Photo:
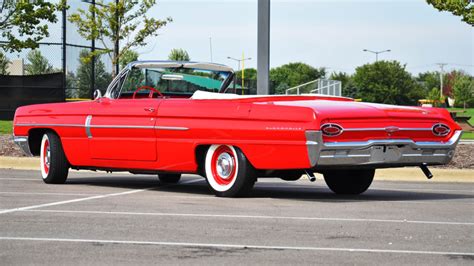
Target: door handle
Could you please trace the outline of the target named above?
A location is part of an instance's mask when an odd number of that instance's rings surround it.
[[[143,109],[146,111],[149,112],[154,112],[155,110],[155,108],[147,107]]]

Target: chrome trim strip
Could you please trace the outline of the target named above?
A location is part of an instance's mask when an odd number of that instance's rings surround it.
[[[112,129],[152,129],[155,127],[151,126],[138,126],[120,125],[90,125],[90,128],[100,128],[105,129],[103,128]]]
[[[84,127],[84,125],[82,124],[45,124],[27,123],[21,123],[19,124],[15,124],[15,126],[29,126],[40,127],[44,126],[49,127]]]
[[[92,116],[88,116],[86,119],[85,124],[81,125],[75,124],[32,124],[34,123],[28,124],[18,124],[14,126],[26,126],[43,127],[41,126],[50,127],[82,127],[86,128],[86,133],[88,137],[92,137],[90,130],[92,128],[99,128],[103,129],[107,128],[112,129],[147,129],[164,130],[185,131],[190,129],[186,127],[157,126],[142,126],[136,125],[138,126],[132,125],[91,125]]]
[[[181,131],[185,131],[190,129],[186,127],[176,127],[160,126],[155,126],[154,128],[157,130],[168,130]]]
[[[13,134],[13,139],[15,144],[17,144],[24,153],[28,156],[33,156],[33,155],[30,150],[28,139],[28,136],[14,136]]]
[[[90,129],[92,117],[92,115],[90,115],[86,117],[85,124],[85,128],[86,134],[88,138],[92,138],[92,134]]]
[[[306,140],[306,144],[309,162],[310,162],[310,168],[315,167],[319,159],[320,153],[321,155],[322,132],[320,131],[315,131],[307,130],[309,131],[305,131]]]

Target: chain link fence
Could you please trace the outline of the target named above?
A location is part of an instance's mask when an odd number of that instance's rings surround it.
[[[48,24],[50,36],[42,40],[38,48],[33,50],[29,49],[18,52],[6,52],[1,46],[8,41],[0,38],[0,76],[12,76],[25,77],[33,75],[47,75],[55,73],[62,73],[62,88],[65,99],[73,100],[82,99],[91,99],[95,89],[99,89],[104,92],[112,77],[111,73],[113,67],[110,58],[105,54],[93,60],[84,60],[85,56],[94,50],[100,50],[105,48],[101,43],[93,44],[93,42],[82,38],[78,33],[76,26],[67,20],[70,15],[76,12],[79,8],[87,10],[90,4],[82,1],[68,1],[69,9],[63,12],[59,11],[56,13],[58,22],[53,24]]]

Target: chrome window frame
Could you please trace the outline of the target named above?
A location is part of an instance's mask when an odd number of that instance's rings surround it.
[[[230,80],[233,79],[234,74],[234,70],[232,68],[225,65],[212,63],[190,62],[169,61],[135,61],[130,63],[123,69],[119,73],[112,81],[107,88],[106,92],[104,96],[110,99],[118,99],[112,97],[112,90],[117,84],[125,74],[125,80],[133,67],[140,67],[144,68],[148,67],[165,68],[176,67],[193,68],[197,69],[213,71],[227,72],[230,74],[222,82],[219,92],[223,92],[224,86],[228,86]],[[121,95],[124,83],[119,84],[120,89],[119,96]]]

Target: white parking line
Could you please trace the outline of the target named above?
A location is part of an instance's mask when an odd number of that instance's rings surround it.
[[[474,194],[474,189],[472,190],[466,190],[446,189],[438,189],[418,188],[399,188],[381,187],[372,187],[374,188],[370,188],[369,191],[372,189],[379,190],[399,191],[418,192],[422,191],[425,192],[450,192],[467,193]]]
[[[25,211],[51,213],[64,213],[87,214],[115,215],[158,216],[194,217],[211,218],[216,218],[249,219],[264,219],[294,220],[321,221],[358,222],[372,222],[395,223],[426,224],[455,225],[474,226],[474,222],[460,222],[438,221],[409,220],[381,219],[344,218],[324,217],[309,217],[287,216],[273,216],[251,215],[214,214],[170,213],[142,212],[127,212],[105,211],[88,211],[66,210],[21,210]]]
[[[381,249],[370,249],[348,248],[317,247],[297,246],[279,246],[257,245],[233,244],[205,243],[170,242],[154,241],[138,241],[116,240],[88,239],[51,238],[14,237],[0,237],[0,240],[23,241],[33,241],[56,242],[87,243],[118,244],[146,245],[169,246],[196,247],[204,247],[242,249],[280,250],[314,251],[360,252],[367,253],[396,253],[403,254],[426,255],[443,255],[466,256],[474,256],[474,253],[468,252],[435,251],[411,250]]]
[[[434,192],[452,192],[467,193],[474,194],[474,190],[468,190],[462,189],[464,190],[448,189],[440,189],[418,188],[401,188],[379,187],[374,187],[374,186],[369,188],[368,193],[372,190],[400,191],[417,192],[423,191]],[[330,191],[328,187],[323,186],[307,185],[308,186],[302,185],[281,185],[281,183],[274,183],[274,186],[269,186],[264,183],[259,184],[257,182],[255,186],[256,188],[273,189],[283,188],[286,189],[293,189],[298,188],[316,190],[323,190]]]
[[[97,195],[99,194],[83,193],[59,193],[41,192],[22,192],[4,191],[0,191],[0,194],[4,194],[23,195],[46,195],[69,196],[92,196]]]
[[[7,180],[22,181],[41,181],[41,179],[37,178],[0,178],[0,180]]]
[[[153,187],[148,187],[150,188],[132,190],[123,192],[100,195],[83,198],[68,200],[62,201],[43,204],[36,205],[4,210],[0,211],[0,214],[3,214],[29,210],[41,208],[67,204],[91,200],[111,197],[132,194],[150,190],[151,190],[158,187],[155,186]],[[187,181],[183,182],[178,183],[180,184],[187,184],[197,182],[202,180],[200,179],[195,179]]]

